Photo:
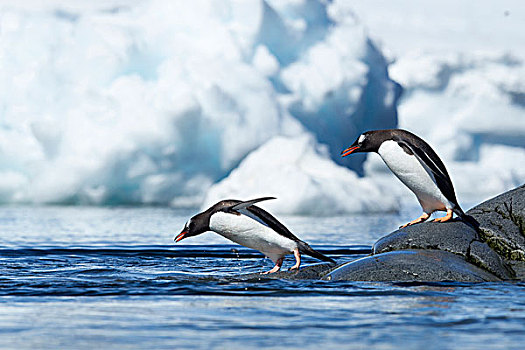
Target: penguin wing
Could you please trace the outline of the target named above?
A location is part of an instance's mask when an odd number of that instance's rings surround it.
[[[425,169],[431,175],[439,189],[450,202],[459,207],[455,194],[452,182],[444,165],[435,152],[429,153],[419,147],[416,147],[409,142],[397,140],[398,144],[404,149],[408,148],[411,152]]]
[[[334,260],[324,255],[310,247],[307,243],[301,240],[297,237],[272,215],[263,209],[252,204],[263,200],[276,199],[273,197],[265,197],[263,198],[255,199],[250,201],[242,202],[231,207],[231,209],[256,221],[270,228],[279,234],[298,243],[299,250],[302,252],[315,258],[335,264]]]
[[[253,205],[243,210],[236,211],[251,218],[268,227],[272,229],[279,234],[285,237],[300,243],[301,240],[298,238],[280,222],[268,212],[259,207]]]
[[[244,214],[251,217],[255,216],[257,221],[261,222],[283,236],[284,236],[298,243],[298,245],[300,252],[311,256],[320,260],[326,261],[335,264],[334,260],[311,248],[309,244],[301,240],[292,233],[281,223],[274,217],[270,214],[264,210],[256,206],[250,206],[247,210],[252,215]]]
[[[276,199],[275,197],[264,197],[251,200],[239,202],[225,208],[223,210],[227,212],[229,211],[233,211],[239,214],[244,215],[258,222],[259,223],[272,229],[283,236],[296,241],[300,241],[301,240],[294,235],[281,223],[274,217],[269,213],[261,208],[254,205],[255,203],[267,200]]]
[[[235,204],[229,207],[225,208],[226,211],[233,211],[240,214],[247,216],[265,226],[270,227],[270,226],[263,218],[258,216],[247,210],[247,208],[251,207],[255,203],[267,200],[276,199],[275,197],[264,197],[246,201],[242,201]]]
[[[263,198],[259,198],[247,201],[243,201],[237,204],[233,205],[230,209],[236,211],[247,208],[258,202],[269,200],[276,199],[275,197],[261,197]]]

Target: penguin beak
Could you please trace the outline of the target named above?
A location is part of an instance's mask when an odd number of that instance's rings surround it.
[[[176,236],[174,240],[176,241],[174,242],[178,242],[186,237],[184,236],[189,232],[184,230],[180,233],[180,234]]]
[[[353,146],[352,148],[352,146],[342,151],[341,154],[342,157],[345,157],[352,153],[360,147],[358,146]]]

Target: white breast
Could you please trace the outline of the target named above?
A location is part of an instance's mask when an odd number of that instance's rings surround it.
[[[379,154],[390,169],[417,197],[423,209],[427,214],[437,210],[444,210],[447,208],[452,208],[452,205],[444,196],[439,189],[432,174],[420,163],[416,156],[407,154],[396,141],[384,141],[378,149]]]
[[[293,240],[287,238],[277,233],[272,229],[244,215],[237,215],[228,213],[218,212],[211,216],[209,226],[211,230],[237,243],[246,247],[258,250],[270,258],[274,262],[285,255],[293,252],[297,247],[297,243]]]

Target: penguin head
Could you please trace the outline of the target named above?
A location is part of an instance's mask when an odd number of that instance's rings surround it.
[[[382,142],[378,142],[377,136],[374,131],[367,131],[359,136],[352,145],[341,152],[342,158],[352,153],[367,152],[377,152],[377,151],[381,143]]]
[[[210,216],[208,212],[204,212],[194,216],[190,219],[188,221],[185,225],[182,231],[174,238],[175,242],[179,242],[181,240],[185,238],[199,235],[207,231],[210,231],[209,224],[209,218]]]

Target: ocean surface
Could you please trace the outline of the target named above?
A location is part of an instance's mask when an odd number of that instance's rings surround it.
[[[243,278],[244,274],[264,271],[272,267],[272,262],[257,252],[233,244],[211,232],[174,245],[173,239],[194,211],[159,208],[39,207],[7,207],[0,208],[0,349],[253,349],[257,348],[328,349],[350,348],[355,349],[523,349],[525,342],[525,283],[387,283],[296,281],[265,278]],[[417,208],[409,208],[399,213],[360,215],[326,218],[304,217],[278,217],[298,236],[320,251],[342,262],[362,257],[376,239],[420,214]],[[293,266],[293,257],[288,257],[283,268]],[[314,259],[305,256],[304,265],[315,263]]]

